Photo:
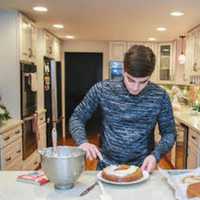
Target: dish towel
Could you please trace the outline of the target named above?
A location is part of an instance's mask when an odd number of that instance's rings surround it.
[[[31,78],[31,90],[34,92],[38,91],[37,90],[37,77],[36,73],[32,73],[30,74]]]

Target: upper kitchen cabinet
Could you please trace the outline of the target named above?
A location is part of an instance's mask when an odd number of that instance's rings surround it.
[[[188,82],[188,83],[192,81],[191,78],[191,76],[196,75],[200,75],[200,27],[197,28],[190,32],[188,34],[186,37],[186,55],[185,72],[186,78]]]
[[[48,32],[45,32],[45,54],[47,57],[55,59],[56,61],[60,61],[60,43],[59,39],[58,39],[54,36]]]
[[[46,44],[45,51],[46,49],[45,53],[47,57],[53,58],[53,39],[54,39],[53,35],[49,34],[51,33],[45,32],[45,46]]]
[[[124,57],[124,55],[127,49],[126,42],[110,42],[109,45],[109,60],[116,61],[123,61]]]
[[[36,56],[36,45],[37,30],[35,26],[32,21],[29,20],[29,19],[22,15],[20,15],[20,60],[32,62],[35,62]]]
[[[60,57],[61,52],[60,49],[61,47],[60,40],[56,38],[54,38],[53,45],[53,56],[56,61],[60,61],[61,59],[61,55]]]
[[[173,43],[160,43],[158,47],[157,65],[158,67],[158,80],[161,81],[172,81],[174,80],[175,62],[175,42]]]

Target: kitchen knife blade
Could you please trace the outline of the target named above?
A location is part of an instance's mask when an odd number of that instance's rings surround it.
[[[98,184],[96,180],[91,186],[87,187],[84,191],[80,193],[80,196],[84,196],[85,195],[89,193],[87,192],[89,192]]]

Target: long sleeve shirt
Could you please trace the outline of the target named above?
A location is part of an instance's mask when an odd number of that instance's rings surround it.
[[[78,145],[88,142],[86,137],[85,126],[86,123],[98,106],[100,106],[103,118],[101,135],[102,141],[101,151],[104,159],[116,164],[125,163],[132,164],[140,166],[145,158],[150,154],[154,155],[157,161],[172,148],[176,138],[176,131],[172,108],[168,94],[159,86],[151,82],[137,95],[133,95],[128,92],[122,79],[118,80],[106,80],[99,82],[92,87],[86,95],[83,100],[75,109],[70,119],[70,131],[74,139]],[[154,130],[157,123],[158,123],[161,136],[160,142],[155,147],[154,140]]]

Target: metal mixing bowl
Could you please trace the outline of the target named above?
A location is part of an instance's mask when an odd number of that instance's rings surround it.
[[[47,148],[45,148],[39,151],[41,155],[41,162],[42,168],[49,180],[55,184],[55,188],[58,189],[67,189],[72,188],[77,180],[80,176],[84,169],[85,161],[84,163],[85,156],[85,152],[79,148],[77,147],[61,146],[57,146],[55,152],[55,149],[51,147]]]

